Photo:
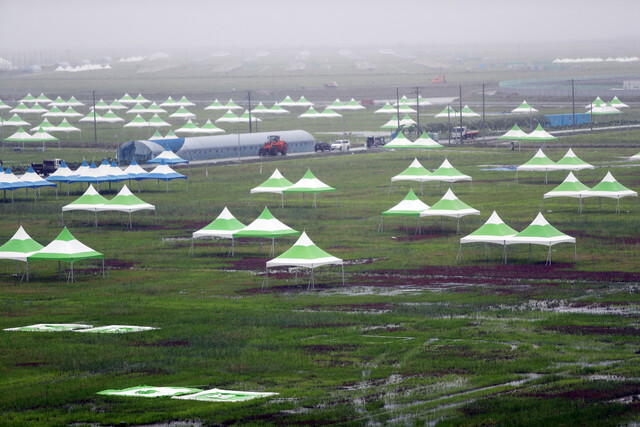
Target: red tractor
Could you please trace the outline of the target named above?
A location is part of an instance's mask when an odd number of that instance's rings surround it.
[[[263,156],[270,155],[275,156],[279,153],[286,155],[288,148],[288,144],[284,141],[282,141],[278,135],[271,135],[267,138],[267,142],[259,150],[258,156]]]

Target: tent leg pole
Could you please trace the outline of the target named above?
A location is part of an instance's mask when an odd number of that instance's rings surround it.
[[[378,232],[381,232],[383,227],[383,218],[382,215],[380,221],[379,225]]]
[[[61,261],[59,261],[58,264],[58,274],[59,272],[58,277],[60,280],[61,276]]]
[[[529,244],[529,260],[531,263],[532,259],[532,246],[533,245]]]
[[[102,274],[104,280],[105,278],[105,268],[104,257],[102,260]]]
[[[193,253],[194,245],[194,239],[192,236],[192,240],[189,253],[190,257]]]
[[[271,252],[271,256],[274,256],[275,252],[275,238],[273,238],[272,241]]]
[[[444,230],[443,225],[443,218],[441,215],[441,230],[443,231]]]
[[[259,238],[259,255],[261,252],[261,238]]]
[[[232,248],[231,255],[234,256],[234,251],[235,241],[233,237],[232,238]]]
[[[341,265],[342,269],[342,282],[343,286],[345,285],[345,281],[344,268],[344,264]]]
[[[461,242],[459,245],[459,249],[456,259],[456,263],[457,265],[459,260],[461,263]]]

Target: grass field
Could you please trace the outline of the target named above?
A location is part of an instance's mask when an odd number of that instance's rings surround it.
[[[77,283],[58,278],[55,262],[31,262],[31,282],[22,282],[13,262],[0,262],[0,328],[42,323],[134,324],[161,328],[153,331],[118,335],[0,332],[1,418],[5,424],[138,424],[188,420],[196,424],[360,424],[373,423],[465,425],[494,424],[626,425],[640,420],[640,371],[639,367],[640,216],[634,199],[621,199],[621,214],[615,214],[615,201],[586,200],[579,216],[576,200],[547,200],[543,212],[549,223],[577,239],[578,262],[574,262],[572,245],[554,246],[552,266],[545,266],[546,248],[533,248],[533,261],[526,247],[509,248],[509,265],[500,264],[501,248],[470,245],[462,248],[462,264],[456,264],[460,237],[478,228],[478,217],[462,218],[459,236],[453,219],[422,221],[422,234],[415,234],[416,220],[386,219],[384,232],[377,232],[381,212],[401,201],[410,187],[398,184],[389,195],[390,178],[408,166],[413,154],[379,153],[328,155],[265,162],[262,175],[256,163],[209,167],[190,167],[188,193],[183,182],[171,182],[169,192],[151,182],[144,183],[140,198],[157,206],[159,225],[146,213],[134,214],[132,231],[121,226],[117,214],[100,215],[97,229],[85,213],[64,215],[70,230],[80,241],[105,254],[106,280],[101,278],[99,265],[90,261],[75,264]],[[458,182],[451,187],[464,202],[481,211],[483,222],[495,209],[506,223],[519,230],[529,224],[541,209],[542,195],[563,180],[561,171],[550,174],[547,186],[542,174],[524,173],[516,185],[514,172],[482,170],[498,166],[523,164],[534,154],[534,146],[524,146],[521,152],[500,148],[463,145],[419,157],[424,166],[433,170],[446,158],[461,171],[473,177],[473,185]],[[276,217],[297,230],[305,230],[318,246],[347,261],[345,287],[336,268],[326,267],[317,270],[315,290],[307,290],[308,273],[285,269],[274,271],[263,289],[265,253],[258,253],[258,241],[236,241],[236,257],[228,257],[228,241],[197,241],[190,257],[191,233],[213,220],[225,205],[245,224],[253,220],[266,204]],[[7,241],[21,223],[37,241],[45,245],[60,232],[60,209],[81,193],[72,186],[73,195],[56,198],[52,190],[44,189],[37,203],[25,192],[16,193],[15,203],[0,203],[0,242]],[[640,190],[640,171],[623,159],[637,152],[638,133],[631,131],[627,148],[606,148],[619,142],[618,132],[561,139],[562,146],[579,145],[576,154],[598,168],[578,174],[583,183],[593,186],[610,170],[623,185]],[[145,384],[278,392],[275,398],[224,404],[154,399],[97,396],[97,391]],[[250,205],[249,190],[266,179],[276,166],[293,182],[309,167],[318,178],[337,189],[337,208],[332,196],[319,196],[317,210],[299,196],[285,196],[285,209],[279,208],[279,197],[254,196]],[[432,206],[448,187],[425,184],[423,201]],[[73,161],[106,154],[85,149],[61,152],[60,156]],[[32,154],[4,152],[11,161],[28,163]],[[544,152],[555,161],[567,151],[550,145]],[[276,240],[276,255],[288,248],[295,239]]]

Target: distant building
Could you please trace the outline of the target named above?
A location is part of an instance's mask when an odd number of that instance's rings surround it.
[[[268,135],[277,135],[289,145],[288,152],[309,152],[314,151],[315,139],[307,132],[303,130],[291,130],[287,131],[278,131],[240,134],[240,137],[236,134],[180,138],[161,140],[141,140],[125,142],[118,150],[118,160],[127,163],[134,159],[139,163],[143,163],[155,157],[167,148],[171,150],[180,157],[187,160],[203,160],[257,156],[259,150],[267,140]]]
[[[623,90],[640,90],[640,80],[626,80],[624,81],[623,82]]]

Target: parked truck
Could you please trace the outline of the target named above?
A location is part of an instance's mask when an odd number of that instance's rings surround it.
[[[43,159],[43,162],[39,164],[34,163],[30,164],[36,173],[42,176],[47,176],[53,173],[58,169],[61,164],[61,159]]]
[[[473,131],[469,131],[466,126],[458,126],[451,129],[451,137],[455,140],[467,140],[469,139],[473,141],[476,136],[480,133],[477,130]]]

